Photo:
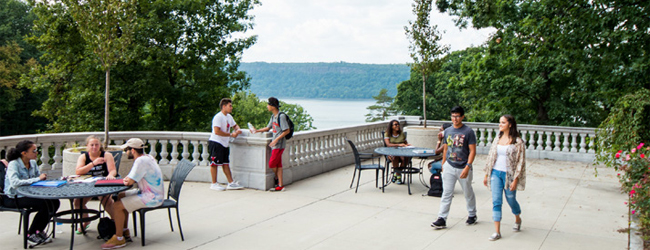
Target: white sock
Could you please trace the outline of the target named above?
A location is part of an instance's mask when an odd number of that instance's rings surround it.
[[[121,241],[125,238],[123,236],[119,236],[118,235],[117,240]]]

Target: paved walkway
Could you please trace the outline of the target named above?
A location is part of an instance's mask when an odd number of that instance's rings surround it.
[[[582,163],[545,160],[528,160],[528,181],[526,191],[517,193],[522,209],[522,231],[516,234],[510,231],[514,218],[505,204],[501,240],[491,242],[487,240],[494,230],[491,218],[491,196],[482,183],[485,156],[478,156],[474,184],[477,201],[479,224],[471,226],[465,226],[466,215],[465,201],[458,185],[448,221],[448,229],[434,230],[429,226],[436,218],[439,207],[439,198],[422,196],[427,191],[417,180],[412,187],[415,194],[408,196],[405,185],[389,185],[384,193],[374,187],[374,172],[367,171],[362,174],[362,183],[357,194],[349,186],[353,170],[352,165],[295,183],[282,192],[267,192],[255,190],[245,190],[220,192],[209,190],[206,183],[185,183],[181,196],[181,217],[184,227],[185,241],[181,241],[178,232],[170,232],[165,210],[147,213],[147,248],[154,249],[404,249],[621,249],[627,248],[627,235],[616,231],[627,226],[626,196],[619,192],[619,186],[614,170]],[[0,213],[2,249],[22,249],[22,237],[16,234],[18,215],[13,213]],[[75,237],[75,249],[100,249],[101,241],[96,239],[96,221],[88,235]],[[47,249],[69,249],[70,226],[64,224],[64,232],[52,243],[36,248]],[[136,237],[126,249],[140,249],[140,238]],[[68,202],[62,202],[62,209],[66,209]]]

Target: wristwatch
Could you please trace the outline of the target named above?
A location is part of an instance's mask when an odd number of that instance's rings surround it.
[[[468,163],[467,166],[470,166],[468,167],[473,168],[473,165],[470,163]]]

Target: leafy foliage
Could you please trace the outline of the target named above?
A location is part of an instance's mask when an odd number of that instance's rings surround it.
[[[247,128],[244,124],[251,123],[256,128],[262,128],[268,125],[272,113],[267,108],[267,102],[259,99],[255,94],[244,92],[242,91],[235,94],[232,99],[233,101],[233,110],[232,114],[234,119],[243,128]],[[314,119],[298,104],[290,104],[280,101],[280,110],[288,115],[294,123],[295,131],[302,131],[316,129],[312,124]]]
[[[410,42],[409,48],[411,57],[414,63],[409,64],[412,70],[420,73],[422,81],[422,86],[423,102],[422,104],[424,120],[427,120],[426,103],[426,80],[429,75],[439,70],[442,64],[442,58],[448,51],[450,47],[439,44],[440,40],[442,39],[441,34],[437,29],[437,25],[430,25],[430,15],[432,8],[432,0],[415,0],[413,7],[413,12],[416,16],[416,22],[409,21],[409,26],[405,27],[406,34]],[[424,125],[426,129],[426,122]]]
[[[63,0],[77,27],[81,35],[88,46],[98,58],[103,70],[106,72],[105,87],[105,100],[104,110],[105,114],[104,125],[105,136],[104,137],[104,147],[107,147],[110,141],[109,136],[109,120],[110,108],[109,104],[110,90],[110,71],[112,67],[120,61],[128,59],[128,52],[133,36],[135,21],[135,1],[107,0]],[[44,4],[49,4],[46,0]]]
[[[455,51],[443,58],[441,68],[426,79],[427,100],[426,105],[427,115],[428,119],[439,120],[448,120],[451,108],[458,105],[465,107],[471,107],[466,109],[467,119],[471,121],[482,121],[475,117],[480,113],[476,110],[471,108],[475,102],[479,101],[480,96],[476,96],[466,95],[462,85],[455,84],[462,78],[461,67],[462,63],[468,63],[480,56],[484,49],[480,47],[459,51]],[[394,104],[399,111],[406,115],[422,116],[422,112],[421,75],[417,72],[412,72],[409,80],[403,82],[398,85],[398,92]]]
[[[382,121],[389,117],[397,114],[398,113],[393,103],[394,98],[387,95],[387,89],[381,89],[378,95],[372,97],[376,100],[376,104],[368,107],[369,113],[365,115],[366,117],[366,122]]]
[[[219,100],[247,87],[249,78],[238,69],[242,52],[256,42],[256,37],[233,37],[238,33],[244,32],[252,27],[253,17],[247,12],[260,2],[254,0],[220,1],[216,0],[200,1],[148,1],[142,0],[137,2],[132,48],[129,52],[131,61],[117,63],[111,70],[111,82],[112,88],[110,130],[155,130],[204,131],[210,127],[210,114],[217,113]],[[63,4],[57,3],[48,5],[39,5],[34,9],[40,19],[35,23],[35,34],[29,40],[46,52],[41,59],[47,64],[36,67],[22,81],[34,90],[49,95],[38,114],[50,120],[48,130],[52,132],[75,131],[92,131],[101,129],[102,90],[97,83],[104,79],[101,69],[94,64],[92,47],[83,39],[76,23]]]
[[[397,93],[395,86],[409,77],[409,67],[401,64],[384,65],[380,64],[334,63],[272,63],[256,62],[254,63],[242,63],[240,69],[251,76],[251,91],[260,96],[266,97],[275,96],[281,98],[315,98],[370,99],[375,91],[385,88],[390,96]]]
[[[34,110],[38,108],[43,99],[38,95],[34,95],[30,93],[29,89],[23,88],[18,84],[22,74],[26,73],[30,66],[36,63],[34,59],[39,54],[37,49],[23,40],[24,36],[30,32],[32,23],[35,18],[31,11],[30,6],[22,1],[14,0],[0,0],[0,135],[10,135],[30,133],[36,132],[43,127],[44,119],[27,119]]]

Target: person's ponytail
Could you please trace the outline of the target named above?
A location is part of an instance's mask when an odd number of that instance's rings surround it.
[[[18,143],[15,148],[11,148],[8,152],[7,155],[7,159],[9,162],[19,158],[21,157],[21,153],[29,150],[34,144],[33,142],[28,140],[25,140]]]

